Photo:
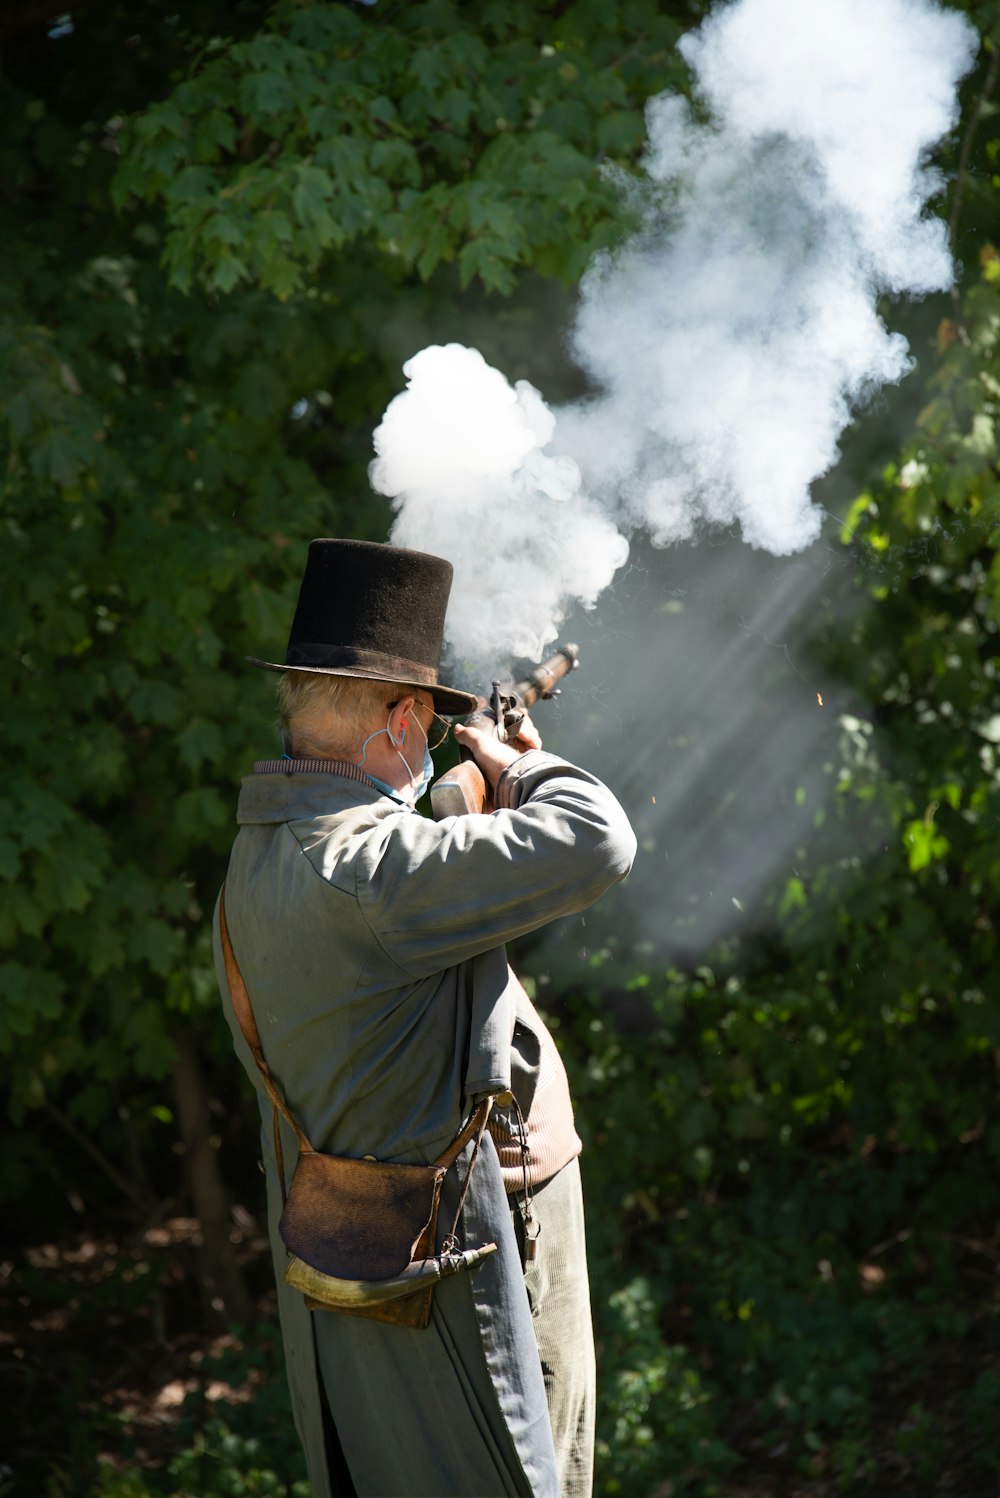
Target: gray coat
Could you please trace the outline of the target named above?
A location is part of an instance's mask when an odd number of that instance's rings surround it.
[[[255,774],[244,778],[226,890],[231,939],[252,1001],[265,1055],[293,1113],[317,1150],[408,1162],[429,1162],[451,1142],[474,1098],[510,1087],[518,986],[509,971],[502,943],[585,907],[628,872],[636,848],[633,833],[615,797],[593,776],[546,753],[532,750],[502,776],[496,813],[431,822],[369,786],[335,773]],[[435,1291],[431,1327],[418,1331],[331,1313],[311,1313],[282,1280],[286,1254],[277,1231],[280,1197],[270,1135],[270,1104],[227,1002],[236,1050],[260,1094],[271,1236],[293,1408],[316,1498],[332,1492],[324,1438],[321,1376],[357,1490],[363,1494],[523,1494],[558,1498],[544,1389],[507,1201],[488,1135],[462,1215],[466,1245],[495,1240],[500,1248],[474,1273],[443,1282]],[[513,1084],[523,1108],[530,1104],[531,1064],[516,1066]],[[449,1226],[458,1177],[451,1171],[441,1209],[441,1233]],[[295,1167],[295,1140],[284,1132],[286,1175]],[[226,990],[216,916],[216,965],[223,994]]]

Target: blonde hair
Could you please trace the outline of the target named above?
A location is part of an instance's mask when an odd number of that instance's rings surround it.
[[[354,759],[360,753],[363,740],[370,732],[384,726],[389,703],[414,692],[414,688],[398,683],[301,671],[283,671],[279,677],[277,687],[280,727],[287,752],[297,757]]]

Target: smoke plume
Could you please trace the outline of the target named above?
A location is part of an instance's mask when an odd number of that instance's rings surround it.
[[[883,384],[900,380],[912,363],[906,341],[883,325],[876,304],[884,293],[922,295],[950,284],[952,270],[944,223],[926,210],[942,182],[926,164],[927,152],[956,123],[956,85],[972,63],[977,35],[963,17],[926,0],[737,0],[716,10],[679,44],[692,72],[695,110],[684,97],[661,94],[647,108],[648,140],[641,178],[621,181],[640,228],[617,251],[598,257],[584,278],[570,347],[596,392],[589,400],[554,414],[524,381],[513,387],[474,350],[455,345],[424,349],[404,366],[409,388],[391,403],[376,434],[372,486],[394,500],[393,542],[447,556],[457,567],[448,634],[458,658],[474,669],[499,655],[539,655],[575,601],[591,607],[626,558],[627,538],[639,532],[660,546],[696,537],[704,526],[738,526],[746,542],[781,556],[803,549],[819,535],[821,514],[810,499],[810,483],[831,468],[852,413]]]
[[[460,660],[474,671],[502,657],[537,657],[555,637],[569,600],[592,606],[629,551],[613,520],[582,491],[579,467],[571,458],[547,453],[556,420],[532,385],[522,381],[515,388],[474,349],[450,345],[427,347],[405,364],[409,389],[391,403],[374,438],[379,457],[370,470],[374,489],[395,496],[399,515],[391,535],[395,544],[450,558],[457,570],[448,613],[448,636]]]

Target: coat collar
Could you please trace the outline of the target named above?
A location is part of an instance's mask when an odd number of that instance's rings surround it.
[[[376,818],[412,812],[411,808],[389,797],[353,765],[345,765],[335,761],[260,761],[255,765],[253,773],[242,778],[236,821],[241,825],[274,824],[333,815],[362,806],[368,806]],[[322,769],[298,769],[302,763],[327,765]]]

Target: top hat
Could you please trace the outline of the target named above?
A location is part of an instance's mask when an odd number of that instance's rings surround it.
[[[394,682],[427,690],[432,696],[435,710],[445,714],[466,714],[479,706],[476,695],[438,684],[438,677],[445,615],[453,574],[452,563],[435,556],[379,543],[336,539],[316,539],[311,542],[283,665],[247,657],[252,664],[274,671],[297,671]]]

